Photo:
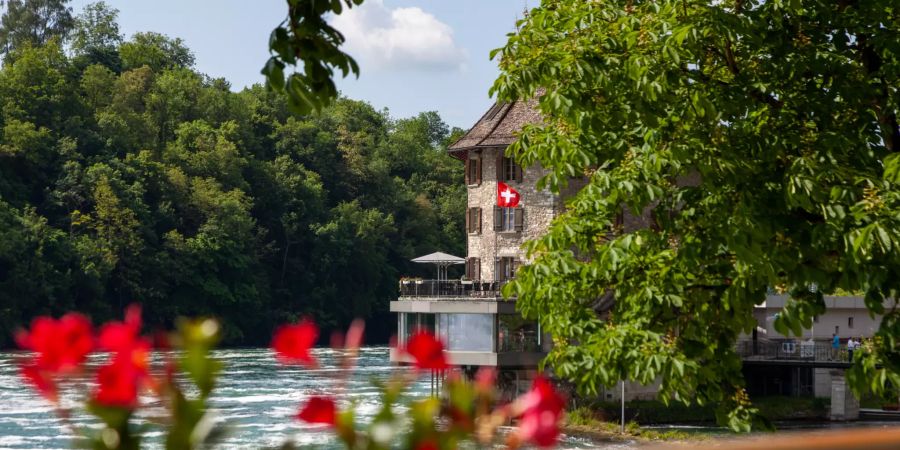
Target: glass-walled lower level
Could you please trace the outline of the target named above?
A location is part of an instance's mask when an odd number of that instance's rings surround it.
[[[499,352],[540,352],[542,347],[540,327],[537,322],[527,320],[516,314],[477,314],[455,313],[399,313],[398,334],[403,344],[418,330],[424,330],[434,334],[442,339],[448,351]]]

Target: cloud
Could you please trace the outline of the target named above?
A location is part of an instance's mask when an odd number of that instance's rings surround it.
[[[369,66],[378,69],[391,68],[398,68],[428,70],[463,70],[468,57],[467,52],[456,44],[453,37],[453,29],[430,14],[417,7],[398,8],[392,9],[385,6],[383,0],[368,0],[360,6],[345,11],[342,14],[332,17],[330,21],[333,26],[344,34],[346,41],[345,47],[347,52],[359,61],[364,70]]]

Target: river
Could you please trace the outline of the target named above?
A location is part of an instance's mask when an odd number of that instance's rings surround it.
[[[342,369],[338,368],[337,353],[329,349],[317,349],[313,351],[320,363],[319,369],[286,368],[277,364],[271,352],[266,349],[217,350],[213,355],[224,363],[224,370],[211,400],[217,420],[228,424],[228,435],[218,448],[257,448],[278,446],[287,439],[293,439],[297,444],[324,447],[336,447],[329,434],[318,428],[305,426],[291,418],[306,395],[336,392]],[[25,449],[72,448],[73,438],[56,417],[49,404],[28,388],[18,377],[17,361],[23,354],[0,352],[0,448]],[[356,412],[364,422],[375,413],[379,404],[379,392],[372,382],[387,379],[398,370],[407,370],[389,365],[387,347],[362,348],[356,367],[341,395],[342,400],[356,402]],[[561,448],[598,448],[610,449],[632,448],[634,443],[599,443],[581,438],[565,436]],[[421,397],[429,394],[429,379],[423,378],[411,388],[410,397]],[[151,448],[161,448],[162,431],[152,429],[146,433]],[[97,427],[91,417],[77,415],[72,419],[78,427]],[[79,395],[76,390],[63,393],[64,405],[74,405]],[[102,358],[93,358],[88,364],[101,364]]]

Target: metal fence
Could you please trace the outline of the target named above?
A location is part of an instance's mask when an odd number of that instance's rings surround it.
[[[492,298],[496,298],[501,296],[500,289],[505,282],[488,282],[453,280],[402,280],[400,283],[400,297],[443,297],[452,298],[457,297]]]
[[[533,331],[525,332],[512,332],[498,336],[498,352],[540,352],[541,348],[539,338],[537,332]]]
[[[849,362],[850,356],[846,348],[842,347],[834,351],[831,341],[806,341],[796,340],[766,341],[740,340],[737,344],[737,353],[746,360],[799,360],[813,362]]]

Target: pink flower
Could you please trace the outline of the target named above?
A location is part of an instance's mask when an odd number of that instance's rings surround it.
[[[547,448],[556,445],[560,432],[560,422],[565,404],[565,400],[545,377],[537,376],[530,391],[518,399],[511,405],[515,415],[521,417],[518,428],[511,438],[520,442],[529,441],[542,448]]]
[[[449,367],[445,356],[443,343],[428,332],[420,331],[410,337],[404,350],[408,354],[413,357],[416,368],[420,369],[443,370]]]
[[[316,366],[316,361],[309,351],[317,341],[319,334],[319,330],[315,323],[305,319],[301,323],[294,325],[288,325],[282,326],[276,331],[273,339],[272,346],[279,361],[283,364],[304,364],[310,366]]]

